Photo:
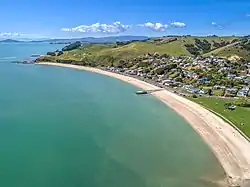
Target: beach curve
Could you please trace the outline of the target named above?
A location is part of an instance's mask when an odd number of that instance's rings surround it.
[[[151,94],[155,97],[166,104],[175,111],[187,121],[192,127],[202,138],[206,142],[217,158],[221,164],[227,175],[227,181],[229,186],[242,186],[246,187],[250,186],[250,142],[245,139],[240,133],[229,124],[216,115],[201,106],[200,105],[180,96],[166,90],[158,91]],[[145,90],[160,89],[159,87],[131,77],[102,70],[94,68],[74,65],[56,63],[44,62],[37,64],[44,65],[50,65],[77,69],[84,70],[109,76],[123,81]]]

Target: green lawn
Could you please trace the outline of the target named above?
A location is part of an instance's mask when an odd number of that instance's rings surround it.
[[[204,106],[220,114],[236,125],[239,129],[249,137],[250,137],[250,108],[241,107],[237,107],[236,110],[233,111],[225,109],[224,104],[227,103],[232,102],[234,101],[224,100],[226,99],[209,98],[201,97],[196,99],[192,98],[191,99],[191,100]],[[243,123],[244,123],[244,125],[240,125]]]

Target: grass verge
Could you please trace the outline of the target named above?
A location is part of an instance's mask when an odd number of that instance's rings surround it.
[[[224,117],[225,118],[224,120],[228,122],[228,121],[231,122],[241,131],[249,138],[250,138],[250,108],[242,107],[237,107],[236,110],[232,111],[225,108],[224,104],[229,103],[227,102],[232,102],[232,100],[230,100],[219,98],[211,98],[202,97],[198,98],[189,98],[193,101],[199,104],[212,111],[216,114],[217,113],[220,117],[220,115]]]

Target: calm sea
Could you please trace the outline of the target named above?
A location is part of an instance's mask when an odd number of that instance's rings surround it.
[[[47,66],[12,64],[12,60],[24,59],[35,53],[41,54],[51,50],[60,49],[61,45],[39,44],[0,44],[0,187],[7,187],[214,187],[211,181],[219,180],[224,177],[224,173],[216,159],[207,146],[186,122],[169,108],[151,96],[138,96],[133,93],[138,89],[115,79],[92,73],[78,70]]]

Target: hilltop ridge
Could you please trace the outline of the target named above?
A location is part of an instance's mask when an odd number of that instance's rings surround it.
[[[119,64],[120,60],[130,60],[139,56],[149,53],[154,53],[165,54],[176,57],[181,56],[214,56],[226,58],[236,57],[238,58],[242,58],[246,60],[250,60],[249,46],[248,37],[228,36],[208,36],[204,37],[188,36],[165,36],[167,37],[154,38],[141,40],[121,41],[111,42],[107,43],[89,44],[84,44],[72,50],[64,52],[60,57],[53,57],[49,60],[62,59],[69,60],[86,61],[91,62],[94,64],[104,64],[111,61],[116,64]]]

